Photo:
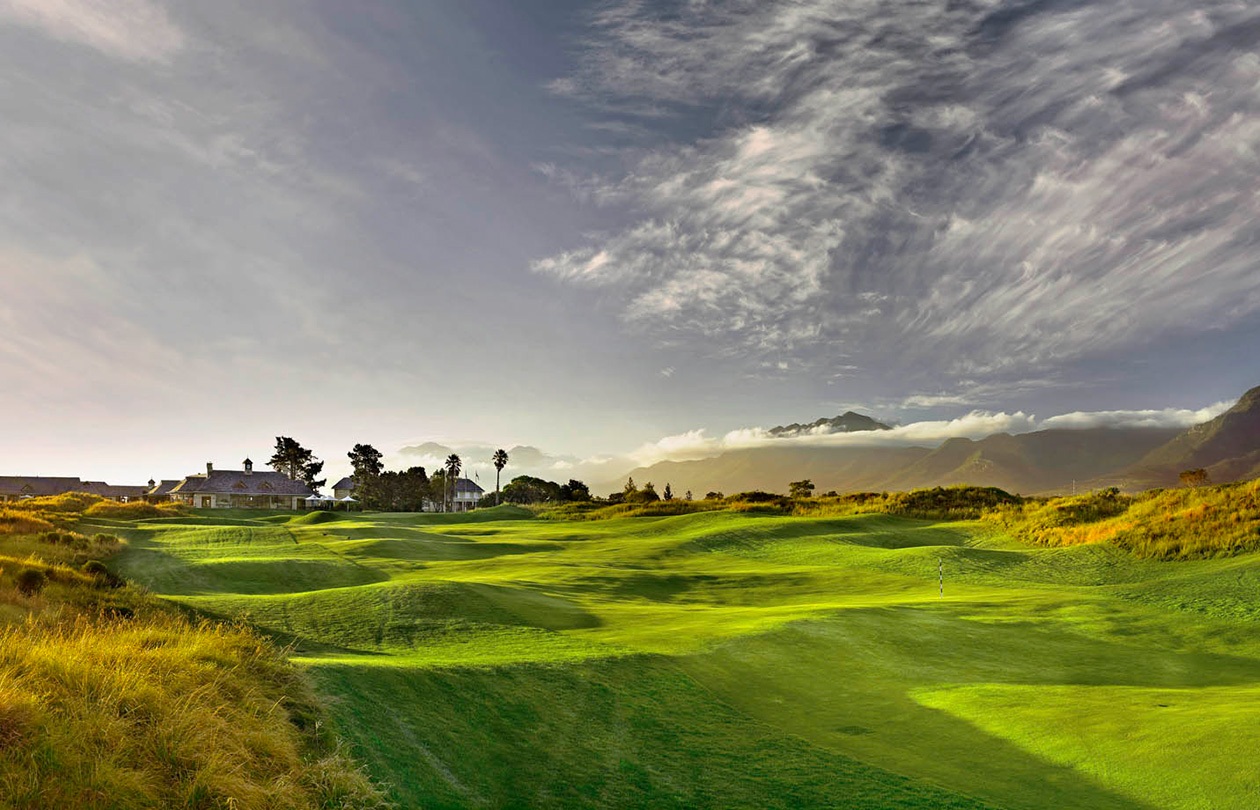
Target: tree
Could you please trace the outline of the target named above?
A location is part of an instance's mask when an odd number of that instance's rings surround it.
[[[672,489],[668,481],[664,489],[662,494],[663,500],[668,501],[673,500],[673,494]]]
[[[660,497],[656,491],[652,482],[647,482],[635,495],[634,500],[641,503],[647,503],[660,501]]]
[[[366,479],[380,476],[384,471],[382,460],[384,455],[369,444],[356,444],[347,455],[352,465],[354,478],[358,484],[360,479]]]
[[[710,491],[705,494],[705,500],[721,500],[726,496],[720,491]]]
[[[1184,471],[1179,474],[1179,478],[1185,486],[1193,488],[1203,486],[1210,484],[1210,477],[1205,468],[1198,468]]]
[[[502,496],[505,501],[520,504],[527,504],[561,500],[562,487],[553,482],[531,476],[523,476],[515,477],[509,484],[503,487]],[[579,484],[585,489],[585,485],[580,482],[570,482]]]
[[[809,478],[802,480],[789,483],[789,496],[794,499],[802,499],[811,497],[816,487]]]
[[[327,483],[325,479],[315,479],[323,469],[324,462],[315,458],[312,451],[303,447],[291,437],[276,437],[275,451],[268,463],[273,469],[286,475],[292,480],[301,481],[313,490],[317,490]]]
[[[687,490],[684,496],[684,500],[689,501],[693,501],[693,496],[691,490]]]
[[[425,500],[430,497],[428,475],[423,467],[413,467],[401,472],[385,471],[356,487],[356,496],[364,507],[384,511],[397,511],[416,512],[423,511]]]
[[[559,500],[564,501],[591,501],[591,496],[589,488],[584,482],[575,479],[571,479],[565,484],[559,487]]]
[[[435,510],[441,511],[445,509],[446,497],[448,486],[448,477],[445,470],[436,470],[429,479],[428,485],[427,498],[434,506]]]
[[[449,507],[448,511],[453,510],[456,489],[463,462],[457,454],[452,453],[447,458],[444,465],[446,476],[450,489]]]
[[[508,464],[509,458],[508,453],[501,448],[494,452],[492,456],[492,462],[496,470],[496,485],[494,506],[500,504],[500,474],[503,468]]]
[[[385,454],[370,445],[355,445],[353,450],[345,454],[349,459],[353,471],[349,478],[354,480],[354,495],[365,508],[386,509],[378,493],[373,492],[379,488],[386,466],[380,463]]]

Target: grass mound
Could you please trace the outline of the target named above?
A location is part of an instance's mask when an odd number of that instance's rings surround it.
[[[52,523],[28,512],[4,509],[0,513],[0,535],[26,535],[52,531],[56,528]]]
[[[1225,556],[1260,549],[1260,480],[1211,487],[1156,490],[1130,497],[1108,490],[1072,497],[1028,502],[1019,507],[994,513],[989,517],[1026,542],[1047,546],[1068,546],[1094,542],[1110,542],[1141,557],[1166,560]]]
[[[88,536],[64,529],[0,537],[0,808],[293,808],[388,808],[384,793],[342,752],[307,681],[274,646],[246,626],[191,621],[144,592],[127,586],[104,561],[123,545],[112,535]]]
[[[349,513],[338,513],[322,511],[312,511],[291,519],[289,522],[294,525],[317,525],[343,521],[351,517]]]
[[[383,805],[373,786],[345,762],[317,723],[319,712],[312,693],[278,652],[245,628],[191,623],[170,615],[155,615],[143,620],[102,621],[81,616],[72,623],[37,623],[0,630],[0,795],[10,807],[208,807],[264,808],[369,807]]]
[[[84,510],[84,515],[88,517],[108,518],[124,520],[134,520],[175,517],[184,515],[189,512],[188,508],[174,503],[151,504],[143,501],[125,503],[103,500],[93,504]]]

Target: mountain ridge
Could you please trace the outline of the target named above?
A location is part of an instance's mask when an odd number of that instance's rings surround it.
[[[934,447],[917,445],[809,446],[787,440],[816,433],[871,431],[873,438],[890,427],[852,410],[835,418],[771,428],[769,435],[784,440],[782,447],[773,441],[762,447],[730,450],[710,458],[683,462],[665,461],[631,470],[628,475],[641,483],[670,484],[674,492],[692,491],[696,498],[709,491],[734,492],[758,489],[783,492],[791,480],[811,479],[818,491],[899,490],[958,484],[994,486],[1021,494],[1050,494],[1113,486],[1129,491],[1178,485],[1182,470],[1204,468],[1215,483],[1260,477],[1260,386],[1248,390],[1230,409],[1215,418],[1189,428],[1130,427],[1054,428],[1013,435],[1001,432],[979,439],[954,437]],[[620,482],[609,482],[595,491],[620,490]],[[843,431],[835,431],[835,424],[847,425]]]

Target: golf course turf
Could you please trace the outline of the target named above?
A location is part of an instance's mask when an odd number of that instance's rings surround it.
[[[1108,544],[1032,549],[984,523],[935,523],[887,515],[811,518],[728,512],[588,521],[535,520],[523,510],[504,507],[465,515],[218,512],[143,521],[99,521],[99,528],[128,538],[116,568],[154,593],[210,616],[245,620],[284,644],[317,685],[354,754],[408,807],[1252,808],[1260,806],[1260,634],[1260,555],[1164,563],[1139,559]]]

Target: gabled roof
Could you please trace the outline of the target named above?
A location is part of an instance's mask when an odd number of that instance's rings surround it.
[[[151,489],[146,485],[111,485],[104,482],[83,482],[81,491],[107,498],[115,498],[119,497],[138,498],[143,496]]]
[[[484,493],[484,489],[470,479],[464,478],[457,478],[455,485],[455,491],[457,494],[462,493]]]
[[[182,482],[178,479],[170,480],[165,479],[146,493],[151,496],[155,496],[168,495],[177,486]]]
[[[59,495],[67,492],[84,491],[84,483],[77,477],[4,476],[0,476],[0,495],[13,496],[28,495],[34,497]]]
[[[297,496],[306,497],[313,494],[312,490],[303,482],[291,480],[284,474],[277,472],[251,472],[224,470],[215,470],[211,473],[188,476],[169,491],[173,494],[196,494],[278,496]]]
[[[334,484],[332,488],[335,490],[353,490],[356,488],[352,477],[348,476],[342,478]]]

